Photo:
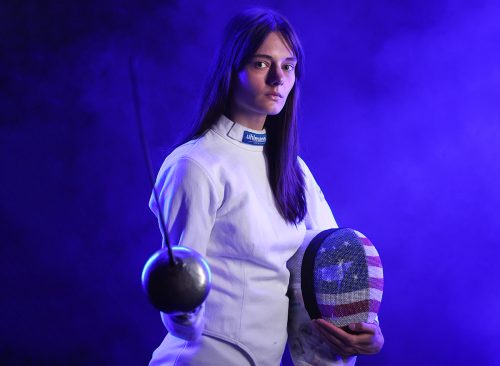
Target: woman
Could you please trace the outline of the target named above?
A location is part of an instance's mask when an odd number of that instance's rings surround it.
[[[193,248],[206,258],[212,271],[212,289],[205,303],[192,314],[161,314],[169,333],[154,354],[150,365],[279,365],[286,342],[288,300],[286,296],[289,274],[285,264],[300,245],[307,229],[325,229],[337,226],[330,209],[307,166],[297,155],[297,104],[303,61],[302,49],[294,31],[283,17],[270,10],[253,9],[235,16],[227,26],[223,43],[205,91],[196,127],[183,144],[175,149],[164,161],[156,183],[165,214],[170,241]],[[359,334],[349,334],[327,323],[318,322],[318,327],[337,354],[348,356],[358,353],[373,353],[380,349],[382,336],[377,325],[358,324]],[[149,205],[158,217],[158,208],[153,198]]]

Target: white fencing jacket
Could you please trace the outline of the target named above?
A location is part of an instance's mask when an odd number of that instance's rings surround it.
[[[300,245],[307,229],[329,229],[337,225],[330,209],[306,164],[299,158],[306,182],[307,215],[304,221],[296,225],[286,222],[278,212],[268,179],[266,160],[263,150],[265,131],[253,131],[222,116],[217,123],[202,136],[178,147],[166,158],[159,172],[156,183],[171,243],[193,248],[206,258],[212,273],[212,289],[197,319],[176,329],[175,322],[165,322],[169,331],[186,339],[195,338],[200,330],[204,335],[228,342],[238,348],[256,365],[279,365],[287,339],[288,299],[286,295],[289,279],[286,263]],[[158,216],[158,208],[152,196],[150,203],[151,210]]]

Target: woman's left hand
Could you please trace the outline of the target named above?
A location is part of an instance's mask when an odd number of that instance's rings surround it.
[[[375,354],[380,351],[384,343],[384,337],[378,324],[374,323],[360,323],[350,324],[349,327],[350,333],[322,319],[316,319],[312,321],[325,339],[337,353],[344,357],[362,354]]]

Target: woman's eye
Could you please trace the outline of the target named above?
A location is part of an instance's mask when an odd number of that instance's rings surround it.
[[[295,67],[293,64],[286,64],[285,66],[284,64],[284,69],[287,71],[293,71]]]
[[[267,64],[264,62],[262,61],[259,61],[255,62],[255,64],[256,68],[260,68],[261,69],[267,67]]]

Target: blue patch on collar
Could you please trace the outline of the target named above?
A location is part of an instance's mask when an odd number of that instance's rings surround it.
[[[266,141],[267,138],[265,133],[263,134],[257,134],[252,132],[246,131],[244,131],[243,136],[242,142],[247,144],[254,145],[265,145]]]

